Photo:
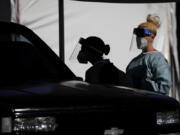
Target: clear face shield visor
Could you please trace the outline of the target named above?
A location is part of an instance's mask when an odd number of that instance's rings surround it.
[[[81,59],[85,59],[86,55],[87,57],[87,53],[88,52],[84,53],[85,50],[89,50],[89,52],[93,52],[97,54],[103,55],[103,52],[102,51],[97,49],[94,47],[90,45],[88,45],[87,40],[81,37],[79,40],[79,41],[73,51],[70,57],[69,58],[70,61],[73,62],[77,62],[78,54],[79,56],[80,51],[83,52],[83,56],[81,55],[83,57],[85,57]]]
[[[80,51],[81,51],[82,43],[83,43],[85,39],[84,38],[80,38],[78,42],[73,50],[72,54],[70,55],[69,60],[71,62],[78,62],[77,57]]]
[[[149,29],[135,28],[134,28],[133,33],[133,35],[131,41],[130,47],[130,51],[137,51],[139,49],[143,49],[147,44],[146,38],[145,40],[144,37],[149,36],[150,36],[154,33],[150,30]]]

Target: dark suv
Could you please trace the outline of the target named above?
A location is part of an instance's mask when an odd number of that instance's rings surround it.
[[[81,81],[72,72],[48,46],[48,45],[29,29],[19,24],[0,22],[0,105],[1,103],[0,116],[1,121],[0,124],[0,134],[10,134],[27,135],[31,134],[44,135],[50,134],[55,135],[70,135],[74,134],[81,135],[147,135],[156,135],[160,133],[175,133],[180,132],[180,105],[178,101],[170,97],[156,93],[143,90],[138,90],[126,87],[108,85],[92,84]]]

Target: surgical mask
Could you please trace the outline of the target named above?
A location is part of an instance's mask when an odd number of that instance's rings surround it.
[[[137,37],[136,39],[137,43],[137,47],[138,49],[142,49],[142,50],[146,48],[148,43],[146,39],[142,37]]]

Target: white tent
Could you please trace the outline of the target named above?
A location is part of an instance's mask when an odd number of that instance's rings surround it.
[[[59,19],[58,0],[11,0],[12,6],[12,21],[20,23],[30,28],[34,31],[59,55],[59,40],[64,40],[64,48],[65,58],[65,62],[77,76],[84,77],[85,71],[91,65],[84,65],[77,63],[73,63],[68,60],[80,37],[97,36],[101,37],[105,42],[110,45],[111,51],[108,57],[121,70],[125,71],[127,65],[133,57],[134,57],[140,52],[130,52],[129,50],[132,34],[132,29],[140,23],[145,21],[147,14],[151,13],[155,13],[159,15],[161,19],[161,26],[158,32],[155,43],[155,47],[165,55],[172,67],[172,73],[174,81],[175,82],[171,90],[171,94],[170,95],[179,100],[179,95],[177,86],[177,82],[179,82],[179,67],[177,51],[176,22],[176,14],[175,3],[147,3],[139,4],[117,3],[92,2],[88,2],[68,0],[64,0],[64,21],[64,39],[59,39]]]
[[[39,35],[58,55],[59,51],[59,19],[58,12],[59,14],[58,7],[58,0],[11,0],[12,10],[12,16],[11,20],[14,22],[17,22],[26,26],[31,29]]]

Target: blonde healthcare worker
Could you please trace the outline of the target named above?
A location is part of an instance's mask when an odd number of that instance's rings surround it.
[[[166,59],[161,52],[160,52],[153,47],[153,42],[156,36],[157,32],[157,30],[160,26],[160,19],[158,16],[149,14],[147,17],[147,21],[143,23],[139,24],[137,28],[134,28],[134,32],[133,32],[136,45],[137,49],[141,49],[142,53],[140,54],[131,61],[128,65],[126,69],[126,73],[127,75],[131,80],[134,88],[143,89],[151,91],[153,91],[167,95],[168,95],[170,87],[171,87],[171,74],[170,67]]]

